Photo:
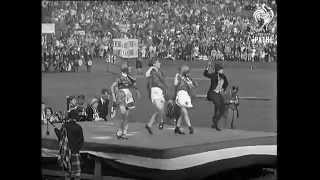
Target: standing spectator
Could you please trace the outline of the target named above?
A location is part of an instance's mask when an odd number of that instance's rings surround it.
[[[85,54],[85,58],[87,70],[87,72],[91,72],[92,63],[90,51],[91,50],[87,49]]]
[[[141,55],[139,55],[136,61],[136,65],[137,73],[138,75],[142,75],[142,64]]]
[[[81,173],[80,158],[80,150],[83,146],[84,142],[84,139],[82,127],[78,124],[77,124],[75,119],[73,118],[77,116],[77,112],[73,110],[69,113],[67,121],[63,124],[57,135],[59,140],[59,151],[58,160],[61,165],[65,171],[66,173],[64,178],[69,179],[80,180]]]
[[[96,98],[93,98],[91,101],[89,106],[87,106],[86,111],[87,117],[87,121],[100,121],[104,120],[103,118],[99,116],[98,106],[99,102],[100,101]]]
[[[98,108],[99,117],[100,117],[106,121],[108,120],[107,115],[108,117],[109,107],[109,97],[110,95],[107,89],[105,88],[103,88],[101,92],[101,96],[98,103],[97,110]]]
[[[59,120],[57,116],[55,116],[53,111],[51,107],[46,107],[45,110],[45,116],[44,123],[48,123],[48,121],[53,122],[58,122]]]
[[[251,58],[252,62],[255,62],[256,60],[256,48],[253,46],[251,50]]]
[[[79,65],[80,55],[78,51],[75,51],[74,56],[74,68],[75,72],[78,72],[79,70]]]
[[[77,108],[79,111],[79,121],[86,121],[86,111],[87,103],[85,101],[85,96],[83,95],[79,95],[78,98],[78,108]]]
[[[45,114],[46,111],[45,110],[46,106],[42,101],[41,106],[41,119],[44,123],[46,121]]]
[[[144,44],[141,49],[141,56],[143,60],[145,59],[146,55],[146,47]]]

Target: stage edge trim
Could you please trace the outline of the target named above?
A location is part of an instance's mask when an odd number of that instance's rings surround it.
[[[158,159],[125,154],[107,153],[98,152],[92,151],[81,151],[81,153],[88,153],[100,157],[113,160],[120,163],[136,166],[147,168],[163,170],[178,170],[192,167],[202,165],[208,163],[225,159],[229,159],[249,155],[270,155],[277,156],[277,145],[258,145],[256,146],[245,146],[228,148],[210,151],[188,155],[178,157],[169,159]],[[54,149],[49,151],[55,151]]]

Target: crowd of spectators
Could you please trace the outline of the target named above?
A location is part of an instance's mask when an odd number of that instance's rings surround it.
[[[88,100],[87,100],[85,95],[79,95],[67,96],[67,107],[66,111],[56,111],[51,107],[43,102],[41,106],[42,108],[42,114],[41,119],[43,123],[48,123],[48,121],[53,123],[62,122],[70,117],[70,112],[73,111],[73,118],[77,121],[108,121],[110,118],[111,105],[112,107],[115,104],[109,103],[111,98],[110,99],[111,92],[109,89],[103,88],[100,96],[96,96]]]
[[[157,56],[162,58],[169,57],[176,59],[190,60],[194,57],[204,56],[211,57],[215,59],[231,61],[276,61],[277,29],[277,6],[275,0],[187,0],[189,1],[176,0],[164,1],[51,1],[43,3],[43,14],[42,21],[45,23],[56,23],[56,33],[53,35],[44,35],[43,42],[44,53],[58,50],[63,52],[67,51],[71,52],[74,50],[79,53],[85,52],[89,52],[92,57],[105,57],[113,52],[112,47],[112,38],[134,38],[139,39],[139,54],[143,57],[150,57]],[[263,3],[273,9],[274,13],[274,18],[268,26],[266,31],[269,42],[260,40],[256,32],[257,24],[253,17],[254,10]]]

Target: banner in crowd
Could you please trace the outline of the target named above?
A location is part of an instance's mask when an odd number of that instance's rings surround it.
[[[85,31],[83,30],[78,30],[73,32],[75,33],[73,34],[80,35],[84,36],[85,35]]]
[[[55,24],[53,23],[42,23],[42,33],[49,33],[50,34],[55,33]]]
[[[138,39],[113,39],[113,52],[114,54],[124,58],[137,58],[138,56]]]

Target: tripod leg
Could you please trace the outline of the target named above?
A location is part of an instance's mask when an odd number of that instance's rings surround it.
[[[235,110],[232,110],[232,118],[231,125],[231,129],[234,129],[234,114]]]

